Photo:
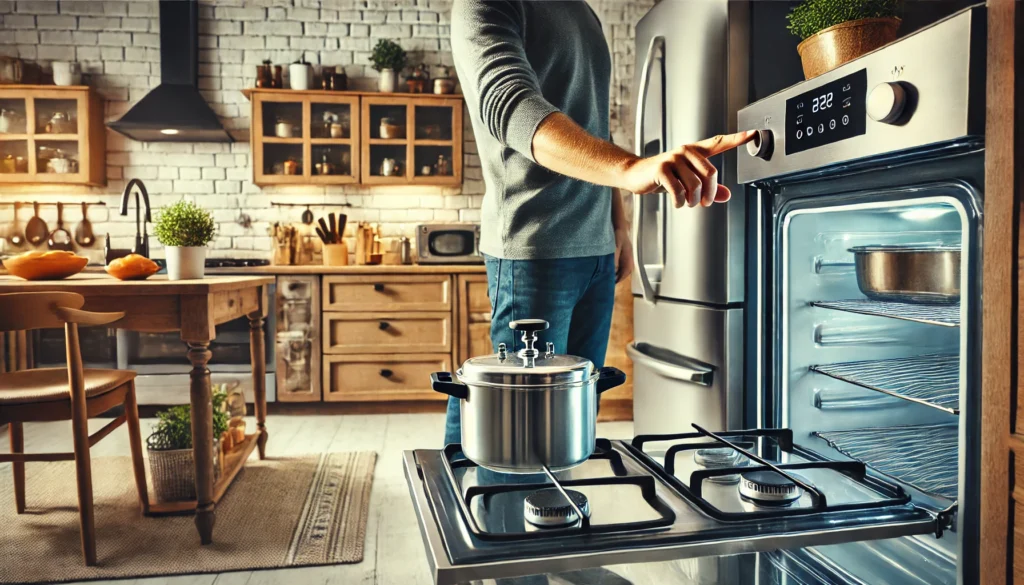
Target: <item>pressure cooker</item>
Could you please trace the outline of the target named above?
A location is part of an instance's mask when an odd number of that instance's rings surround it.
[[[549,328],[549,323],[540,319],[522,319],[510,322],[509,328],[522,333],[524,348],[516,353],[509,353],[505,344],[499,344],[497,353],[468,359],[456,373],[440,372],[431,374],[432,389],[460,399],[462,452],[469,459],[484,468],[503,473],[534,473],[569,469],[587,460],[595,449],[598,395],[623,384],[627,378],[622,371],[613,367],[596,368],[589,360],[576,356],[557,354],[553,343],[548,342],[544,353],[536,348],[538,333]]]

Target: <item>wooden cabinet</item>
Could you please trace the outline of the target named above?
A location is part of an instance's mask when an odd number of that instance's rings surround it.
[[[106,149],[102,99],[94,90],[86,86],[67,86],[4,85],[0,88],[0,183],[105,185],[106,181]]]
[[[326,355],[324,359],[324,379],[327,383],[324,399],[330,401],[370,402],[385,401],[445,401],[447,396],[433,391],[428,384],[431,372],[450,371],[450,354],[438,354],[338,355]]]
[[[378,96],[364,95],[362,99],[362,155],[365,162],[362,171],[362,184],[397,184],[460,185],[462,180],[462,99],[458,97],[426,97],[414,94],[387,94]],[[397,171],[392,168],[386,161],[397,163]]]
[[[250,132],[254,182],[259,185],[292,184],[332,185],[358,183],[360,163],[358,143],[359,129],[359,94],[347,92],[279,90],[256,90],[249,93],[252,104],[252,115]]]
[[[458,325],[457,364],[461,364],[471,357],[494,353],[490,338],[491,306],[488,295],[486,274],[468,274],[457,276],[458,303],[457,320]]]
[[[463,131],[463,102],[461,96],[437,96],[426,94],[389,94],[316,90],[250,89],[242,92],[251,100],[250,138],[253,166],[253,181],[258,185],[406,184],[456,186],[462,183]]]

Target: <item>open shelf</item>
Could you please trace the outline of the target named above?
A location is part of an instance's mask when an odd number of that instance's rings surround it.
[[[844,455],[860,461],[880,472],[923,492],[954,500],[958,498],[958,425],[952,424],[891,427],[813,433]]]
[[[960,321],[960,303],[944,305],[931,305],[897,302],[887,302],[864,299],[857,300],[819,301],[811,302],[812,306],[853,313],[877,316],[948,327],[959,327]]]
[[[904,358],[817,365],[811,366],[810,370],[865,388],[894,396],[954,414],[959,414],[959,355],[925,355]]]

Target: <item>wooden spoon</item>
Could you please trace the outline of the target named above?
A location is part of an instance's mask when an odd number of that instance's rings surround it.
[[[50,233],[46,224],[39,215],[39,203],[34,201],[33,205],[34,211],[34,215],[29,221],[25,230],[25,236],[29,243],[36,245],[42,244]]]
[[[88,205],[86,202],[82,202],[82,219],[76,228],[75,233],[75,240],[81,247],[89,247],[95,243],[95,238],[92,229],[91,223],[88,219],[87,214]]]
[[[63,203],[57,202],[57,227],[50,235],[48,243],[50,250],[74,251],[72,235],[63,227]]]

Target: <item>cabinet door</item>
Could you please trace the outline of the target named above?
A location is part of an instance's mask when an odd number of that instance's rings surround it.
[[[457,276],[457,313],[456,318],[458,333],[456,357],[459,364],[472,357],[493,353],[490,338],[491,304],[487,292],[487,274],[465,274]]]
[[[300,95],[292,96],[285,94],[253,93],[253,108],[251,134],[251,146],[253,161],[254,182],[261,185],[274,184],[293,184],[311,178],[311,171],[308,135],[310,124],[309,104]]]
[[[457,185],[462,183],[462,101],[457,99],[417,99],[412,108],[413,141],[412,146],[412,182],[422,184],[447,185]]]
[[[360,153],[357,146],[360,124],[358,101],[356,97],[326,95],[310,99],[310,110],[309,127],[304,130],[304,134],[310,136],[310,156],[312,168],[309,182],[313,184],[344,184],[357,182],[360,175]]]
[[[304,276],[281,276],[277,278],[275,347],[276,359],[277,398],[281,402],[313,402],[321,400],[321,361],[319,315],[320,302],[319,275]]]
[[[410,130],[412,126],[412,109],[410,105],[410,98],[398,97],[379,97],[370,96],[362,98],[362,148],[363,166],[361,175],[363,184],[408,184],[412,176],[409,165],[412,161]]]

